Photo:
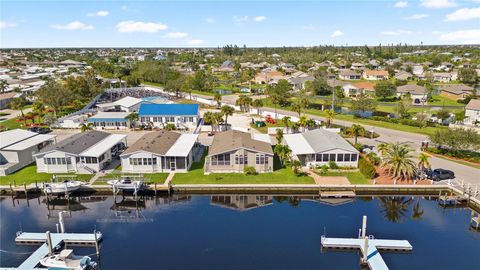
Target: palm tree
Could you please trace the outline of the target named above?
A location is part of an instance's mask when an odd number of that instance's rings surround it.
[[[411,218],[414,220],[420,219],[423,215],[424,212],[420,205],[420,203],[418,200],[417,203],[413,206],[412,210],[412,214]]]
[[[290,158],[291,150],[288,145],[277,144],[274,148],[274,153],[277,154],[281,160],[283,166],[287,160],[288,161]]]
[[[299,102],[294,102],[291,106],[292,111],[296,112],[298,115],[298,117],[301,117],[301,114],[302,108]]]
[[[298,174],[299,173],[299,169],[300,169],[302,165],[300,161],[295,159],[294,161],[293,159],[291,166],[294,173],[294,174]]]
[[[392,144],[391,143],[382,159],[382,165],[386,168],[388,173],[393,177],[397,179],[413,179],[417,172],[417,168],[412,156],[413,149],[403,143],[397,143]]]
[[[205,114],[203,116],[205,122],[210,124],[211,126],[211,131],[213,134],[214,130],[214,116],[213,112],[209,111],[207,112],[205,112]]]
[[[1,81],[0,79],[0,93],[4,93],[7,88],[8,84],[7,85],[7,81],[2,79]]]
[[[130,122],[131,127],[135,128],[136,124],[137,120],[138,122],[139,117],[138,113],[134,112],[131,113],[126,117]]]
[[[227,123],[228,117],[228,116],[232,116],[235,110],[234,109],[234,108],[227,105],[225,105],[221,107],[221,111],[222,113],[225,117],[225,125],[228,126],[228,121]]]
[[[289,116],[285,116],[282,118],[282,122],[285,126],[287,130],[287,134],[289,131],[289,126],[291,117]]]
[[[430,169],[431,167],[431,165],[429,161],[430,157],[428,154],[422,152],[422,153],[419,154],[418,159],[418,168],[420,171],[422,179],[423,177],[424,179],[424,173],[426,169]]]
[[[302,130],[305,131],[305,129],[308,123],[308,118],[305,116],[301,116],[298,122],[298,123],[300,126],[301,128],[302,126]]]
[[[277,141],[277,144],[281,144],[283,137],[283,133],[282,129],[276,129],[276,133],[275,137]]]
[[[253,103],[253,99],[245,95],[240,95],[238,99],[236,100],[236,104],[238,107],[239,105],[242,112],[248,112],[250,109],[250,107]]]
[[[43,117],[45,110],[45,106],[42,101],[37,100],[33,103],[32,107],[32,111],[39,115],[41,117]]]
[[[330,128],[333,122],[333,121],[335,114],[334,110],[332,108],[331,110],[327,110],[326,113],[327,127]]]
[[[377,148],[379,153],[381,157],[385,156],[390,146],[390,144],[386,143],[382,143],[377,146]]]
[[[25,126],[26,124],[26,119],[23,111],[23,107],[26,105],[26,101],[24,98],[20,97],[21,98],[16,98],[12,99],[12,100],[9,105],[11,106],[9,107],[15,110],[20,110],[22,118],[23,118],[24,124]]]
[[[217,103],[217,107],[220,107],[221,103],[222,97],[219,93],[216,93],[214,96],[214,101],[218,102]]]
[[[91,123],[83,124],[80,126],[81,132],[85,132],[93,129],[93,123],[89,122]]]
[[[353,124],[348,130],[349,133],[354,136],[355,140],[355,144],[357,144],[358,136],[362,136],[364,135],[366,130],[365,129],[363,126],[357,124]]]
[[[214,112],[216,113],[213,113],[214,122],[217,128],[217,131],[220,131],[220,128],[219,127],[220,123],[224,122],[223,117],[224,116],[223,113],[219,112]]]
[[[253,102],[253,107],[255,107],[257,111],[257,114],[260,115],[260,111],[259,111],[262,106],[263,108],[263,101],[260,99],[255,99]]]

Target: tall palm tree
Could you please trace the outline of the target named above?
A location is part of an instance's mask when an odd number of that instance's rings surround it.
[[[305,131],[305,129],[308,123],[308,118],[305,116],[301,116],[299,119],[298,123],[302,128],[303,131]]]
[[[217,131],[220,131],[219,124],[220,126],[220,123],[224,122],[223,117],[224,116],[223,113],[219,112],[215,112],[214,114],[213,112],[213,117],[215,125],[217,129]]]
[[[282,122],[285,126],[287,130],[287,134],[289,131],[289,126],[291,117],[289,116],[285,116],[282,118]]]
[[[219,93],[216,93],[214,96],[214,101],[218,102],[217,103],[217,107],[220,107],[221,103],[222,97]]]
[[[228,123],[228,116],[232,116],[235,110],[234,109],[234,108],[227,105],[225,105],[221,107],[221,111],[222,113],[225,117],[225,124],[227,127]]]
[[[81,132],[85,132],[93,129],[93,123],[90,122],[86,124],[83,124],[80,126]]]
[[[257,111],[257,114],[260,115],[260,111],[259,111],[262,106],[263,108],[263,101],[260,99],[255,99],[253,102],[253,107],[255,107]]]
[[[386,168],[388,173],[393,177],[400,180],[405,179],[413,179],[417,172],[417,168],[415,163],[413,159],[413,149],[403,143],[395,143],[390,145],[382,157],[382,166]]]
[[[429,162],[430,156],[427,154],[422,152],[422,153],[419,154],[418,159],[418,168],[420,171],[422,179],[423,177],[424,179],[424,173],[426,169],[430,169],[431,167],[430,160]]]
[[[127,118],[130,122],[131,127],[135,128],[136,126],[136,122],[138,121],[139,117],[138,113],[134,112],[130,113],[127,117]]]
[[[214,130],[214,125],[215,117],[213,112],[209,111],[207,112],[205,112],[204,116],[203,114],[204,121],[210,124],[211,126],[211,131],[213,134]]]
[[[20,97],[21,98],[16,98],[12,99],[12,100],[9,104],[10,108],[14,109],[15,110],[20,110],[22,118],[23,118],[24,124],[25,126],[26,124],[26,119],[23,111],[23,107],[26,105],[26,101],[24,98]]]
[[[282,129],[277,129],[276,132],[275,137],[277,141],[277,144],[281,144],[283,137],[283,133]]]
[[[288,145],[277,144],[274,148],[274,153],[277,154],[281,161],[283,166],[290,158],[291,150]]]
[[[4,93],[6,90],[8,85],[7,81],[2,79],[1,81],[0,79],[0,93]]]
[[[357,144],[358,138],[358,136],[362,136],[364,135],[366,130],[365,129],[363,126],[357,124],[353,124],[348,130],[349,133],[354,136],[355,140],[355,144]]]
[[[327,110],[326,113],[327,127],[330,128],[333,122],[333,121],[335,114],[334,110],[333,109],[331,110]]]

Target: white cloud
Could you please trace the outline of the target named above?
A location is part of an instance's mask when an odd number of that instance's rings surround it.
[[[167,38],[183,38],[188,36],[188,33],[182,32],[172,32],[165,34],[164,37]]]
[[[196,39],[192,39],[194,40],[190,40],[186,43],[189,45],[196,46],[204,44],[205,42],[204,40]]]
[[[78,21],[74,21],[64,25],[58,24],[54,24],[49,27],[60,30],[90,30],[94,29],[94,26],[92,25],[88,25]]]
[[[440,34],[439,39],[450,43],[471,44],[479,44],[480,42],[480,29],[472,29],[468,30],[462,30],[451,32]]]
[[[342,36],[345,34],[341,31],[339,30],[337,30],[335,31],[331,34],[332,39],[333,38]]]
[[[205,17],[205,22],[210,23],[214,23],[215,21],[215,19],[211,17],[207,17],[206,19]]]
[[[408,6],[408,2],[406,1],[399,1],[395,3],[394,6],[394,7],[399,8],[404,8]]]
[[[415,14],[410,16],[404,17],[402,18],[405,20],[417,20],[422,19],[428,17],[428,14]]]
[[[261,22],[267,19],[267,17],[265,16],[257,16],[252,19],[256,22]]]
[[[104,17],[109,15],[109,12],[104,10],[103,10],[96,12],[92,13],[88,13],[87,16],[93,16],[100,17]]]
[[[420,0],[420,6],[422,6],[428,8],[446,8],[453,7],[457,5],[453,0]]]
[[[4,21],[0,21],[0,29],[11,28],[9,27],[14,27],[17,25],[14,23],[12,23]]]
[[[465,8],[459,9],[452,13],[446,15],[445,21],[464,21],[474,19],[480,19],[480,7],[476,8]]]
[[[166,24],[149,22],[135,21],[130,20],[128,21],[123,21],[119,23],[118,23],[116,27],[118,32],[128,33],[129,32],[137,32],[154,33],[158,32],[158,31],[167,29],[168,27]]]
[[[233,20],[237,22],[243,22],[248,21],[249,17],[250,16],[235,16],[237,15],[233,16]]]
[[[409,35],[413,34],[413,32],[408,30],[403,30],[399,29],[401,30],[389,31],[384,31],[380,33],[383,35],[391,35],[389,36],[396,35],[394,36],[403,35]]]

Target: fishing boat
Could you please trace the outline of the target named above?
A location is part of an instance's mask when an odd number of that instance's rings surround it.
[[[54,183],[45,183],[43,187],[44,192],[48,194],[61,194],[70,193],[80,188],[83,184],[83,182],[79,181],[70,180],[66,180],[66,181]]]
[[[90,257],[86,256],[78,256],[73,254],[73,250],[69,249],[63,249],[60,253],[47,256],[39,261],[41,265],[50,269],[62,269],[77,270],[81,270],[96,269],[97,265]]]
[[[124,176],[120,179],[107,181],[107,184],[111,186],[112,188],[116,190],[131,191],[137,191],[143,189],[144,185],[144,184],[143,180],[135,180],[135,176]],[[142,179],[144,178],[141,178],[137,177],[137,178]]]

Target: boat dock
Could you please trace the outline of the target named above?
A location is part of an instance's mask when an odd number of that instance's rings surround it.
[[[379,251],[402,252],[409,252],[413,250],[412,245],[406,240],[396,240],[376,239],[372,236],[366,236],[366,216],[364,216],[363,221],[362,228],[360,232],[359,238],[329,238],[324,235],[321,238],[321,244],[322,248],[331,249],[351,249],[360,250],[362,254],[362,263],[367,264],[371,270],[387,270],[389,269],[379,252]]]
[[[62,212],[60,212],[59,217],[60,227],[57,227],[57,232],[60,228],[60,232],[55,233],[51,233],[48,231],[45,233],[40,233],[18,232],[15,239],[16,244],[21,245],[40,245],[40,247],[35,251],[18,267],[8,268],[0,267],[0,270],[34,270],[39,269],[40,260],[53,253],[57,246],[59,247],[63,245],[63,244],[73,246],[95,246],[97,257],[99,254],[99,243],[102,239],[102,233],[94,231],[93,233],[65,233],[65,225],[64,227]]]

